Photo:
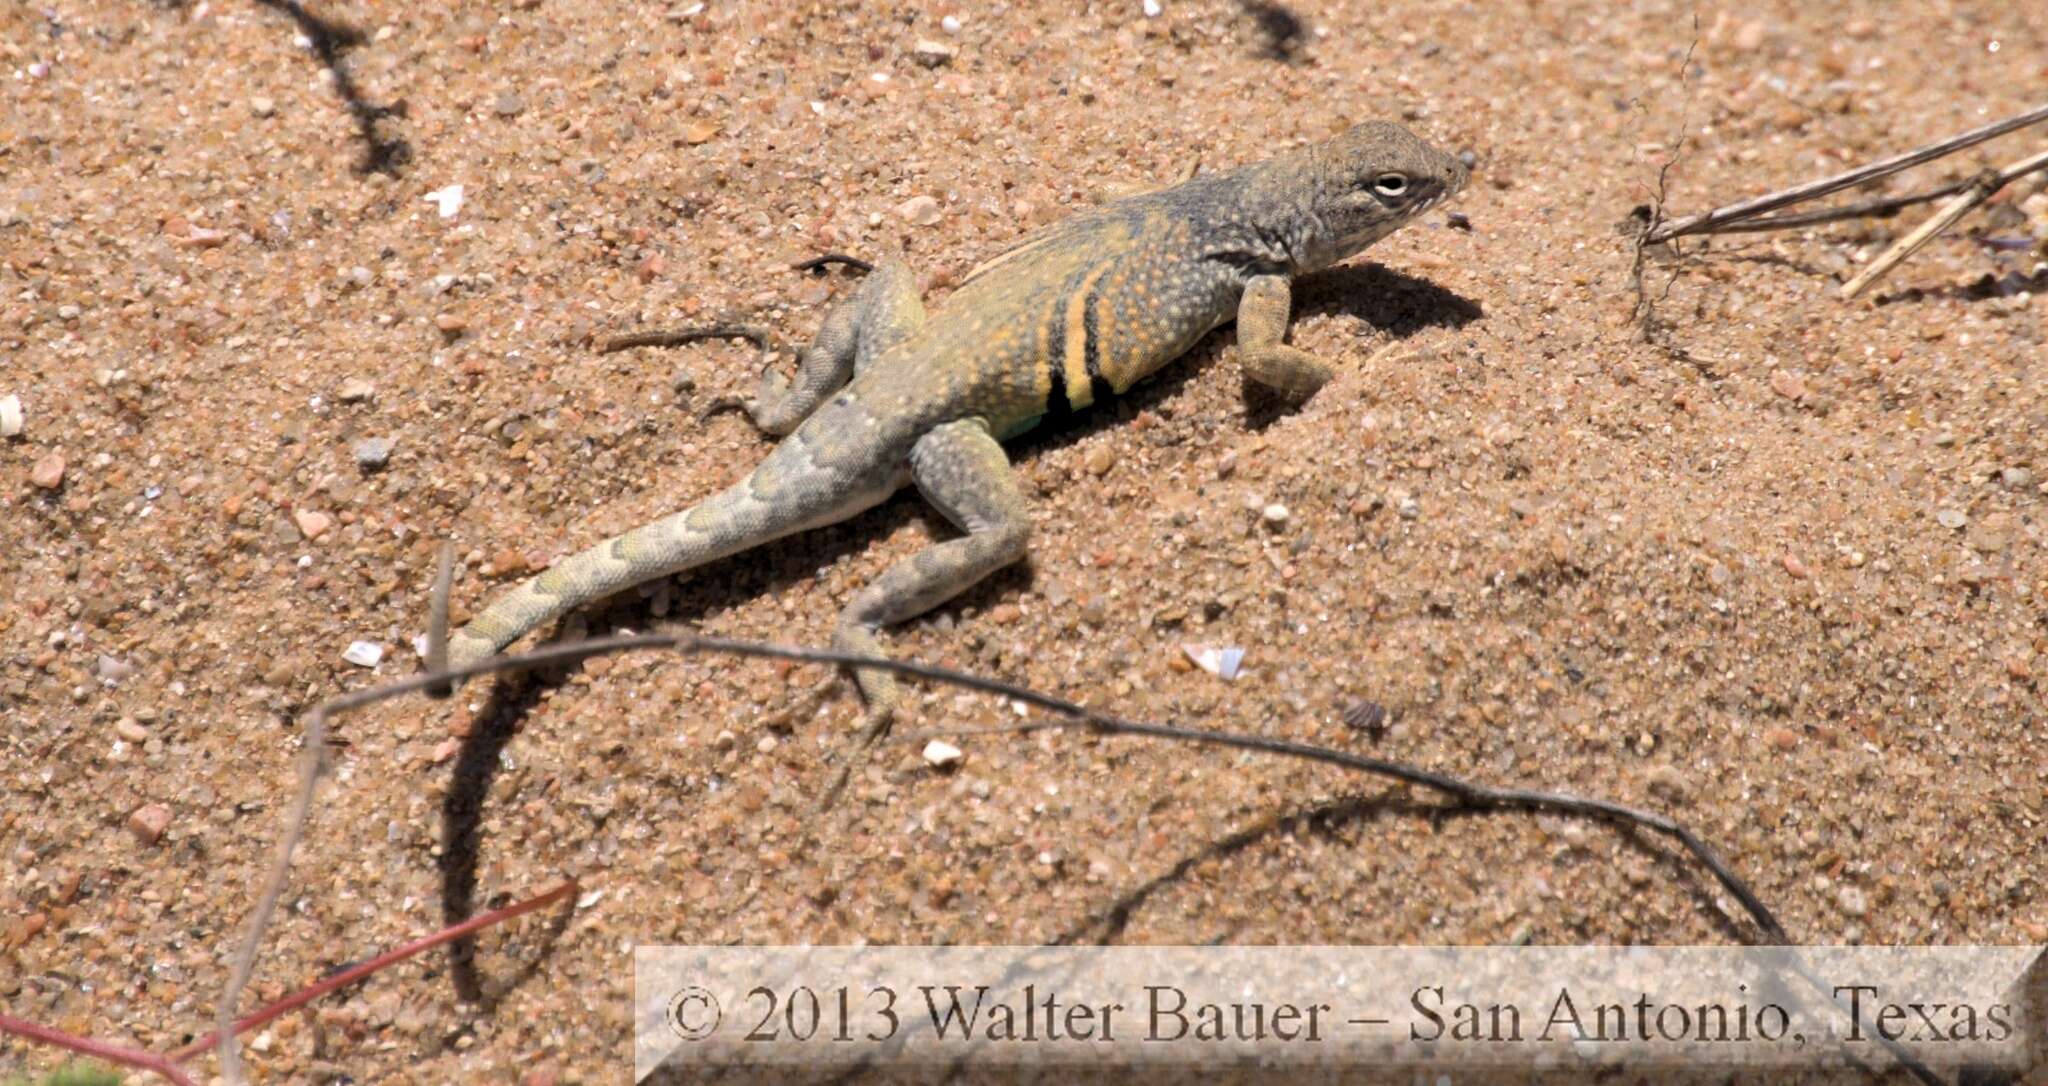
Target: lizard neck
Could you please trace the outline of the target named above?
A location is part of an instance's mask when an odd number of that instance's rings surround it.
[[[1211,256],[1238,268],[1247,277],[1275,274],[1297,275],[1325,267],[1339,257],[1324,241],[1330,232],[1316,212],[1306,164],[1292,154],[1248,169],[1241,174],[1232,199],[1224,203],[1210,231],[1215,243]]]

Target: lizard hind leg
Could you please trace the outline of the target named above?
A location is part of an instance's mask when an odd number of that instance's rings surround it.
[[[780,437],[793,431],[812,412],[874,358],[918,330],[925,316],[914,275],[900,261],[887,260],[875,265],[852,295],[828,312],[814,340],[800,352],[794,383],[774,371],[764,372],[755,398],[746,407],[757,428]]]
[[[912,478],[926,499],[968,534],[936,544],[894,565],[855,595],[842,613],[833,642],[837,650],[871,656],[883,655],[876,633],[883,626],[905,621],[944,603],[995,572],[1024,558],[1029,530],[1028,506],[1007,458],[982,419],[968,419],[942,425],[919,439],[909,455]],[[867,706],[867,737],[870,741],[886,731],[901,702],[900,690],[893,673],[856,669],[856,679]]]

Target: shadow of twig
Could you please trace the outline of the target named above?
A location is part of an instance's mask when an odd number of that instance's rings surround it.
[[[345,63],[344,53],[368,41],[358,29],[311,14],[296,0],[256,0],[258,4],[287,14],[308,41],[313,52],[330,73],[337,92],[355,122],[365,152],[356,169],[360,173],[382,173],[393,176],[411,159],[411,146],[402,138],[381,133],[379,123],[389,117],[404,117],[407,109],[403,100],[386,106],[369,102],[362,95]]]

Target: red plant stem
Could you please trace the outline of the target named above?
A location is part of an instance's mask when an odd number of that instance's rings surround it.
[[[90,1038],[76,1036],[32,1022],[6,1015],[0,1015],[0,1032],[24,1037],[32,1041],[76,1051],[108,1062],[156,1073],[181,1086],[197,1086],[194,1082],[179,1069],[171,1059],[153,1052],[129,1048]]]
[[[550,904],[579,890],[577,880],[570,879],[534,898],[479,915],[429,936],[406,944],[320,981],[259,1009],[234,1022],[232,1032],[238,1035],[388,966],[437,946]],[[221,1036],[216,1030],[171,1053],[170,1060],[182,1063],[220,1043]]]

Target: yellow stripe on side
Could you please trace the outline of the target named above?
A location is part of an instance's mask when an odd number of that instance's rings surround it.
[[[1064,357],[1061,361],[1068,401],[1076,410],[1093,404],[1094,386],[1086,364],[1090,345],[1087,324],[1087,312],[1089,300],[1097,284],[1114,266],[1113,262],[1103,264],[1087,274],[1065,301]],[[1100,364],[1102,343],[1096,343],[1095,348]],[[1098,323],[1103,314],[1097,313]]]
[[[976,279],[995,268],[1040,248],[1053,239],[1053,235],[1048,234],[1031,239],[998,254],[970,269],[960,281],[961,286]]]

